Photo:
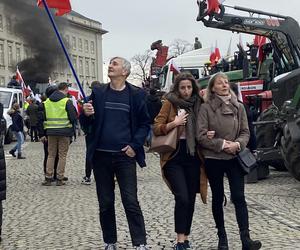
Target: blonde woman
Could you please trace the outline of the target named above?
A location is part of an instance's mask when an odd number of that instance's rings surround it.
[[[236,158],[236,154],[245,148],[249,139],[249,132],[246,113],[242,103],[238,103],[236,95],[231,91],[227,76],[221,72],[212,76],[208,84],[205,95],[205,103],[201,106],[197,124],[197,138],[205,158],[205,168],[212,192],[212,210],[219,238],[218,249],[228,249],[228,243],[225,228],[223,211],[224,187],[223,179],[225,173],[229,183],[232,200],[235,207],[236,217],[240,232],[240,236],[243,250],[253,250],[260,249],[262,245],[260,241],[253,241],[249,235],[249,227],[248,212],[244,192],[244,176]]]

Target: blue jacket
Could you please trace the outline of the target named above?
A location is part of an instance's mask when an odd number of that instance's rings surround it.
[[[136,154],[136,160],[138,164],[142,167],[146,167],[145,158],[145,154],[143,146],[147,135],[150,129],[150,119],[148,114],[147,107],[145,102],[146,96],[146,92],[139,88],[134,86],[127,82],[126,83],[129,90],[130,110],[131,132],[132,141],[128,144],[132,147]],[[106,91],[109,89],[109,84],[102,84],[101,86],[93,88],[92,93],[89,99],[91,100],[96,114],[92,117],[87,117],[82,113],[79,117],[82,128],[88,133],[87,136],[88,141],[87,150],[87,156],[90,161],[92,160],[97,146],[100,138],[102,126],[104,121],[104,111]],[[114,128],[112,128],[112,134]]]

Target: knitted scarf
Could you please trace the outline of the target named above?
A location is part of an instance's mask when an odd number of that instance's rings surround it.
[[[171,102],[174,106],[178,108],[183,109],[187,112],[188,116],[187,115],[186,132],[186,136],[187,150],[189,155],[193,156],[195,155],[196,147],[196,116],[199,112],[200,106],[202,102],[202,100],[198,95],[194,95],[189,98],[189,99],[185,100],[181,98],[180,98],[175,94],[171,92],[165,96],[167,100]]]

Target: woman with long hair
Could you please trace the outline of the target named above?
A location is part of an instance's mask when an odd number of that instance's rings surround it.
[[[197,145],[195,136],[197,115],[201,106],[202,100],[198,94],[198,89],[194,77],[189,73],[180,73],[176,78],[172,90],[166,96],[159,114],[155,118],[153,131],[156,136],[168,134],[172,129],[178,129],[178,141],[176,151],[160,154],[160,160],[162,169],[162,173],[164,178],[171,190],[175,198],[175,231],[177,234],[177,242],[173,249],[180,250],[191,249],[188,237],[190,233],[192,222],[196,194],[201,188],[203,202],[206,202],[206,183],[204,179],[203,184],[200,189],[200,167],[202,163],[197,151]],[[203,179],[206,175],[201,175]]]
[[[232,201],[235,207],[236,217],[239,228],[241,241],[243,250],[255,250],[261,248],[261,242],[251,240],[249,233],[249,223],[247,206],[244,193],[244,175],[240,166],[236,158],[237,153],[245,148],[249,139],[249,131],[246,113],[243,104],[238,101],[236,96],[230,88],[227,76],[224,73],[220,72],[212,76],[208,84],[205,95],[205,103],[201,106],[197,124],[197,137],[205,159],[205,168],[212,193],[212,211],[219,237],[218,249],[228,249],[228,242],[224,222],[223,206],[224,194],[224,175],[226,174],[229,184]]]

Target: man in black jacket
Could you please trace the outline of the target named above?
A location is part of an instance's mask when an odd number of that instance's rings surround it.
[[[126,80],[130,72],[131,64],[125,59],[120,57],[116,57],[111,59],[108,70],[108,75],[111,81],[109,84],[105,84],[93,89],[93,91],[90,97],[90,102],[83,105],[83,113],[80,117],[81,125],[88,133],[88,137],[87,153],[89,158],[93,163],[93,169],[96,183],[100,212],[100,221],[106,250],[116,250],[117,234],[114,203],[115,198],[114,189],[115,187],[114,176],[116,176],[120,189],[123,204],[128,222],[133,245],[140,250],[146,250],[146,235],[143,215],[137,197],[137,186],[136,161],[141,167],[145,167],[145,153],[143,147],[144,142],[150,127],[148,114],[145,99],[146,95],[144,91],[130,84]]]

